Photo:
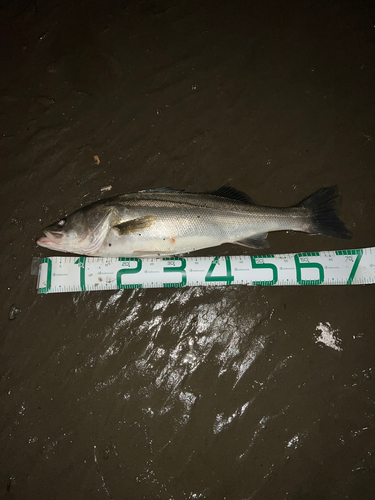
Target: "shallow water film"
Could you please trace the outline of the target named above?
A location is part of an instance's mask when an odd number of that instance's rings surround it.
[[[273,1],[147,0],[111,1],[25,0],[0,3],[0,107],[2,175],[0,189],[2,243],[0,365],[1,380],[0,497],[12,499],[197,499],[258,500],[375,499],[375,372],[374,286],[334,286],[266,287],[226,286],[90,292],[36,295],[36,276],[32,274],[32,259],[54,254],[34,244],[43,228],[84,205],[107,196],[165,186],[197,192],[212,190],[228,183],[248,194],[258,204],[290,207],[323,186],[338,185],[342,196],[341,216],[353,233],[352,241],[295,233],[277,232],[268,236],[271,254],[375,247],[374,221],[375,143],[375,10],[371,1]],[[198,255],[256,255],[259,251],[227,245]]]

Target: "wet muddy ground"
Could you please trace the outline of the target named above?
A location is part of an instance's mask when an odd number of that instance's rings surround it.
[[[0,12],[1,66],[0,74],[2,279],[0,497],[12,499],[283,499],[372,499],[375,495],[375,385],[374,286],[300,287],[222,287],[37,295],[31,259],[52,254],[34,245],[43,227],[85,204],[109,195],[165,186],[197,191],[211,190],[228,183],[248,193],[256,203],[280,206],[293,205],[317,189],[337,183],[342,195],[342,217],[354,233],[351,242],[301,234],[273,233],[269,238],[272,253],[329,250],[374,246],[375,116],[375,9],[366,1],[174,1],[3,1]],[[246,249],[228,245],[214,251],[216,255],[250,253]]]

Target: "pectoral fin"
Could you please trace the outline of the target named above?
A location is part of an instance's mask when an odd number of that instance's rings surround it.
[[[138,232],[147,228],[151,226],[155,221],[157,217],[156,215],[149,215],[117,224],[111,228],[119,235],[124,235],[133,233]]]
[[[269,248],[269,244],[266,239],[268,237],[268,233],[259,233],[240,241],[234,242],[237,244],[247,247],[259,249],[265,248]]]

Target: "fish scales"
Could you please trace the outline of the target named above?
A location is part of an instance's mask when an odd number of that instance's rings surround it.
[[[182,254],[227,243],[234,243],[254,248],[267,248],[268,244],[266,240],[269,231],[291,230],[344,238],[350,237],[350,233],[335,213],[335,203],[338,197],[337,187],[322,188],[295,206],[285,208],[259,206],[254,204],[247,195],[228,186],[224,187],[210,193],[190,193],[173,190],[169,188],[121,195],[96,202],[80,209],[44,230],[45,236],[38,239],[37,243],[41,246],[60,251],[101,257],[165,256]]]

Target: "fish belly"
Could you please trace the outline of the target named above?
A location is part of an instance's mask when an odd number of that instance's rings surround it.
[[[97,256],[108,257],[147,257],[151,257],[175,255],[186,253],[205,248],[216,246],[224,243],[226,239],[224,235],[202,234],[198,232],[195,234],[181,234],[172,231],[168,234],[158,235],[146,230],[142,233],[119,236],[112,234],[102,246],[96,254]]]

